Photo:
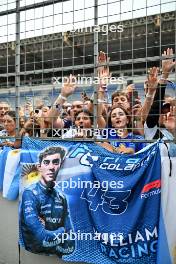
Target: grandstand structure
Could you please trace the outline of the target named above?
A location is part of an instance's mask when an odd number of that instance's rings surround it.
[[[118,26],[119,24],[123,25],[123,32],[110,32],[106,35],[101,32],[98,33],[98,49],[106,52],[111,59],[110,64],[110,69],[114,76],[125,76],[126,78],[137,77],[146,75],[147,69],[154,65],[160,66],[161,58],[161,54],[164,49],[168,47],[175,49],[176,44],[176,30],[175,26],[176,20],[176,14],[175,11],[132,19],[114,23]],[[42,85],[50,85],[53,76],[65,76],[71,73],[76,74],[81,74],[85,76],[89,76],[93,75],[94,69],[94,34],[90,32],[86,28],[74,33],[69,31],[57,33],[30,38],[20,40],[20,85],[26,87]],[[15,51],[16,43],[14,41],[6,43],[0,43],[0,93],[6,88],[10,88],[15,86]]]

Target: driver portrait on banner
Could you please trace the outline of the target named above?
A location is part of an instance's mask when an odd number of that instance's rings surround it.
[[[40,180],[24,189],[21,199],[19,216],[20,234],[20,244],[29,251],[35,253],[43,253],[48,255],[55,254],[60,257],[73,253],[75,246],[75,241],[69,239],[69,233],[73,230],[70,219],[67,200],[64,194],[57,188],[56,179],[58,172],[62,165],[66,155],[66,149],[59,146],[54,146],[46,148],[39,153],[37,169],[40,175]]]

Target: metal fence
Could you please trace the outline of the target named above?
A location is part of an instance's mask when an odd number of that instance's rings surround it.
[[[29,111],[36,111],[42,106],[52,107],[61,90],[63,78],[72,74],[77,77],[77,87],[75,91],[69,98],[68,102],[71,103],[76,100],[82,100],[85,95],[93,101],[94,109],[93,113],[94,119],[94,128],[97,127],[98,112],[97,107],[98,101],[97,90],[98,84],[94,81],[98,75],[99,65],[98,61],[99,51],[105,52],[107,58],[110,57],[110,61],[106,61],[106,69],[108,66],[115,81],[108,84],[106,91],[106,103],[110,105],[112,93],[117,90],[123,90],[132,80],[143,104],[145,99],[144,88],[144,82],[148,74],[149,68],[154,66],[159,67],[159,76],[161,75],[162,59],[162,52],[168,48],[172,48],[176,52],[176,1],[166,0],[144,0],[140,1],[134,0],[63,0],[15,0],[2,0],[0,4],[0,101],[8,103],[16,112],[16,120],[17,131],[20,130],[19,110],[23,109],[25,117],[29,119]],[[173,70],[168,79],[173,82],[166,86],[166,95],[174,99],[176,95],[174,82],[176,82],[176,72]],[[174,53],[168,58],[175,59]],[[80,77],[86,77],[83,81]]]

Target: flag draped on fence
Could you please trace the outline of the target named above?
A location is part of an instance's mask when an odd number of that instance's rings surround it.
[[[34,236],[38,250],[34,253],[55,254],[64,259],[70,261],[83,261],[89,263],[139,263],[143,264],[154,263],[160,264],[158,254],[164,254],[168,259],[163,263],[168,264],[172,263],[170,257],[167,241],[165,243],[165,249],[162,244],[157,248],[158,241],[160,242],[160,229],[164,228],[166,239],[167,231],[164,225],[164,219],[161,207],[161,161],[159,147],[159,143],[153,144],[142,151],[134,155],[122,155],[114,154],[102,148],[96,144],[88,143],[81,143],[33,140],[28,138],[24,140],[21,158],[21,191],[24,195],[26,189],[29,196],[21,195],[20,211],[20,244],[28,250],[32,252],[32,245]],[[66,157],[63,162],[62,166],[59,170],[55,186],[46,186],[39,180],[42,178],[41,169],[38,172],[38,155],[46,149],[53,147],[58,146],[66,150]],[[38,229],[42,231],[37,233],[37,239],[34,233],[30,235],[30,223],[37,223]],[[45,156],[44,164],[52,167],[51,163],[57,163],[55,153],[52,161],[50,156]],[[52,203],[52,194],[53,190],[58,193],[59,201],[55,207]],[[59,218],[56,217],[55,213],[58,208],[63,208],[59,212]],[[36,197],[41,194],[40,202]],[[29,200],[32,192],[32,202]],[[63,221],[63,216],[68,220]]]
[[[20,169],[20,150],[12,149],[9,147],[4,147],[0,152],[0,190],[2,191],[3,197],[9,200],[13,200],[17,199],[19,191],[19,187]]]
[[[9,200],[15,200],[18,196],[19,190],[19,186],[20,168],[20,150],[18,149],[16,150],[10,150],[8,153],[7,158],[5,164],[4,172],[3,189],[3,197],[8,199]]]
[[[36,140],[27,137],[23,141],[22,150],[15,150],[5,146],[0,153],[0,188],[5,199],[16,200],[20,188],[20,205],[19,209],[20,245],[29,251],[38,254],[56,255],[67,261],[93,263],[97,264],[102,262],[106,264],[114,263],[162,264],[176,263],[176,201],[175,197],[176,181],[176,159],[175,154],[170,158],[168,154],[168,148],[162,143],[151,144],[140,152],[133,155],[114,154],[94,143]],[[173,143],[171,153],[175,153],[175,147]]]

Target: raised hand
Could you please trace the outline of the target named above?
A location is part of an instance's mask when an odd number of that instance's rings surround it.
[[[119,147],[117,147],[115,151],[118,153],[125,154],[134,154],[134,149],[129,147],[127,147],[123,144],[120,144]]]
[[[159,69],[156,67],[152,67],[154,68],[150,68],[149,71],[148,77],[146,82],[145,83],[145,93],[148,94],[153,95],[155,92],[158,85],[158,73]]]
[[[105,64],[109,63],[110,59],[109,57],[107,58],[105,53],[102,51],[99,52],[98,63],[99,64],[98,71],[98,77],[100,81],[100,88],[106,88],[106,87],[109,82],[109,78],[110,80],[111,75],[109,71],[109,66],[105,66]]]
[[[76,87],[76,83],[75,79],[76,81],[75,75],[74,77],[71,73],[70,75],[67,79],[66,77],[66,80],[63,85],[61,89],[61,94],[62,96],[67,98],[69,96],[74,93]]]
[[[162,77],[166,79],[168,78],[170,73],[171,73],[174,68],[176,64],[176,62],[172,60],[174,59],[172,58],[166,58],[169,57],[173,56],[173,49],[167,48],[162,55],[163,56],[162,65]]]
[[[9,141],[5,141],[1,144],[4,146],[14,147],[14,142]]]

